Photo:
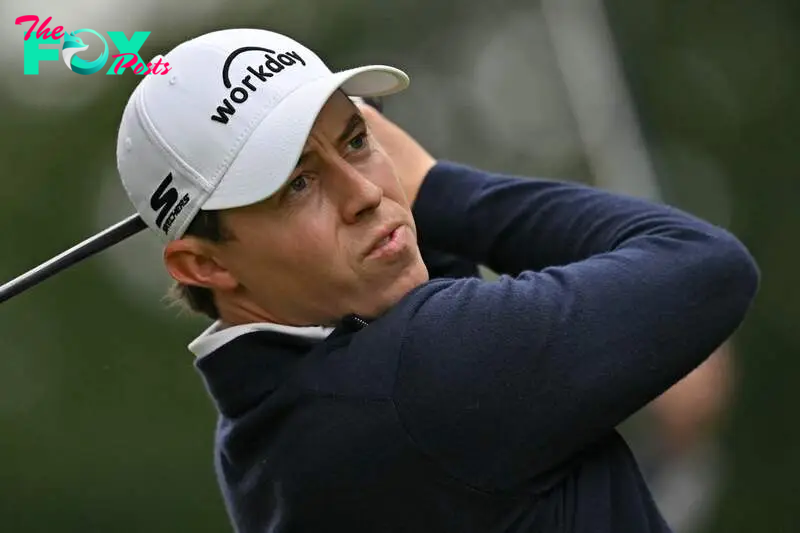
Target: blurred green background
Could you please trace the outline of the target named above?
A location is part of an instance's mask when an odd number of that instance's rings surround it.
[[[323,0],[118,2],[29,2],[3,1],[0,96],[5,117],[0,123],[0,156],[5,164],[0,191],[0,277],[6,281],[133,212],[115,171],[116,128],[124,105],[139,76],[74,75],[60,61],[42,62],[39,76],[23,76],[23,27],[13,25],[17,16],[35,14],[65,28],[152,32],[139,54],[146,60],[201,32],[228,27],[262,27],[288,33],[318,51],[335,69],[373,61],[405,68],[412,77],[411,89],[387,102],[387,113],[439,156],[503,172],[578,180],[671,203],[733,230],[751,248],[763,271],[762,289],[751,315],[733,340],[736,387],[717,434],[715,497],[711,503],[688,502],[683,511],[703,515],[679,531],[716,532],[799,532],[800,518],[794,505],[800,468],[800,430],[792,413],[799,400],[800,345],[797,270],[800,186],[800,61],[800,4],[795,0],[666,1],[502,0],[486,2]],[[212,444],[215,415],[186,346],[208,323],[179,314],[161,299],[169,281],[161,267],[159,244],[154,236],[144,233],[4,304],[0,312],[0,531],[230,532],[212,470]],[[671,491],[686,492],[679,482]]]

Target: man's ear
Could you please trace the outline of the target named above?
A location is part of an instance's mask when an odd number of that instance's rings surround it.
[[[210,245],[194,237],[185,237],[185,238],[169,242],[165,247],[163,259],[167,270],[171,277],[182,284],[199,286],[211,289],[232,290],[238,286],[238,282],[232,274],[215,260]]]

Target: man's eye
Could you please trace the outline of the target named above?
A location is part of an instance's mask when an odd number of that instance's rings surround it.
[[[352,139],[349,144],[351,148],[355,150],[359,150],[363,148],[366,144],[367,133],[365,132],[357,136]]]
[[[308,184],[307,181],[308,177],[302,175],[295,178],[290,182],[289,187],[293,192],[300,192],[306,188]]]

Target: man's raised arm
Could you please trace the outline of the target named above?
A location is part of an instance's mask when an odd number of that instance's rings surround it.
[[[476,486],[491,489],[506,488],[547,470],[611,430],[695,368],[739,327],[757,290],[759,272],[746,248],[727,231],[672,208],[571,183],[497,175],[442,161],[429,171],[413,206],[421,244],[486,265],[505,276],[492,282],[475,279],[430,282],[409,301],[416,308],[406,330],[397,377],[396,400],[398,414],[413,441],[456,477]]]

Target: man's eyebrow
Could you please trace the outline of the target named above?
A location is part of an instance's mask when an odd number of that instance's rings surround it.
[[[296,169],[300,168],[313,153],[312,151],[306,151],[300,156],[295,167],[295,169]]]
[[[337,139],[337,144],[340,144],[347,140],[358,127],[366,125],[362,116],[358,113],[354,113],[350,118],[348,122],[343,131]]]
[[[358,113],[354,113],[348,121],[344,129],[337,139],[337,144],[340,144],[347,140],[358,127],[366,125],[364,118]],[[299,158],[295,168],[296,169],[303,165],[313,153],[312,151],[305,151]]]

